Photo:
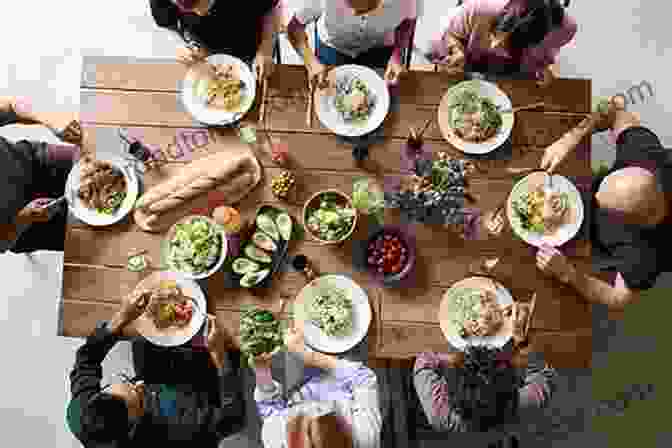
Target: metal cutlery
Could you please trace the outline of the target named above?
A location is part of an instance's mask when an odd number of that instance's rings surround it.
[[[515,107],[507,109],[502,110],[498,111],[503,114],[506,113],[515,113],[522,110],[536,109],[537,108],[545,106],[545,102],[538,102],[536,103],[530,104],[528,105]]]

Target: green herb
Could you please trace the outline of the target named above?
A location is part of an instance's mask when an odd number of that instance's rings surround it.
[[[352,228],[356,211],[350,207],[339,205],[340,195],[325,194],[320,198],[320,206],[308,212],[308,216],[307,225],[320,239],[328,241],[336,241],[342,238],[349,233]]]
[[[263,353],[271,353],[283,345],[283,340],[280,325],[280,323],[271,312],[253,307],[248,307],[241,312],[240,329],[240,336],[241,344],[240,348],[243,359],[249,366],[253,366],[252,362],[255,357]]]
[[[111,215],[115,213],[122,204],[126,196],[126,192],[116,192],[109,198],[107,207],[99,208],[96,210],[100,213]]]
[[[450,105],[453,110],[450,116],[450,123],[452,128],[456,129],[460,129],[464,127],[464,116],[468,114],[473,114],[481,112],[481,128],[485,131],[500,128],[503,122],[497,107],[492,100],[486,97],[482,97],[472,90],[466,89],[455,95]]]

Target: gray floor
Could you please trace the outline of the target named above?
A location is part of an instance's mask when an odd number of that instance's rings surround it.
[[[0,66],[0,95],[23,95],[31,97],[37,108],[67,110],[79,107],[78,85],[82,54],[165,58],[174,56],[177,38],[155,27],[150,16],[147,1],[119,0],[108,2],[85,0],[69,0],[65,2],[13,2],[11,10],[4,8],[0,37],[3,44],[3,62]],[[64,412],[69,394],[67,376],[80,340],[56,337],[57,303],[61,293],[62,254],[38,253],[33,257],[6,255],[0,256],[3,281],[0,304],[0,345],[3,355],[3,372],[0,376],[0,416],[4,440],[20,440],[24,447],[79,447],[64,425]],[[562,76],[593,78],[593,95],[625,94],[631,108],[641,113],[644,122],[655,130],[666,144],[672,142],[672,129],[668,124],[667,98],[672,100],[672,92],[665,81],[665,63],[670,61],[669,8],[665,2],[574,2],[570,10],[579,23],[578,44],[563,50],[560,61]],[[591,395],[591,379],[587,372],[572,374],[567,371],[563,378],[564,385],[541,428],[553,429],[539,445],[568,446],[591,442],[596,446],[609,446],[604,435],[588,440],[591,427],[586,412],[578,411]],[[418,45],[427,40],[450,1],[425,0],[425,17],[420,21],[417,36]],[[105,376],[128,369],[130,358],[129,347],[121,343],[105,361]],[[7,127],[0,130],[0,134],[9,138],[36,138],[55,141],[45,130]],[[596,137],[594,143],[595,160],[611,160],[612,148],[603,138]],[[641,346],[630,337],[625,337],[621,328],[607,346],[630,352],[626,346]],[[285,61],[298,64],[298,59],[283,41]],[[653,92],[644,88],[642,96],[630,88],[648,82]],[[606,368],[607,356],[598,356],[597,362]],[[662,439],[654,446],[663,446]]]

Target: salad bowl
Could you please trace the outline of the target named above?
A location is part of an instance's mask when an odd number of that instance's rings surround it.
[[[208,278],[218,271],[222,266],[226,258],[228,250],[227,238],[223,228],[210,218],[206,216],[196,215],[190,215],[181,219],[170,228],[164,240],[162,248],[162,262],[168,269],[179,273],[187,279],[196,280]],[[197,228],[193,225],[196,220],[208,225]],[[215,247],[211,238],[215,235],[219,235],[219,241]]]
[[[314,240],[323,245],[334,245],[342,243],[350,238],[354,232],[358,219],[358,213],[354,206],[350,197],[339,190],[333,189],[318,192],[311,196],[306,202],[303,208],[302,215],[303,225],[307,232]],[[331,229],[338,236],[333,239],[327,238],[324,233],[320,233],[312,228],[314,223]],[[347,224],[345,217],[346,214],[337,210],[351,209],[352,219],[348,229],[344,228]],[[327,205],[326,209],[322,205]]]

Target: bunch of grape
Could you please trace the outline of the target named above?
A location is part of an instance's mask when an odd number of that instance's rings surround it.
[[[465,204],[467,163],[463,160],[453,159],[444,153],[440,153],[438,160],[423,159],[415,161],[415,176],[421,178],[422,188],[401,188],[396,191],[385,193],[385,201],[387,207],[400,209],[402,213],[412,220],[429,224],[459,226],[463,224],[465,219],[463,209]]]
[[[291,172],[287,171],[283,171],[280,175],[276,177],[272,180],[271,185],[272,191],[275,196],[283,199],[288,197],[290,190],[294,187],[295,183],[295,176]]]

